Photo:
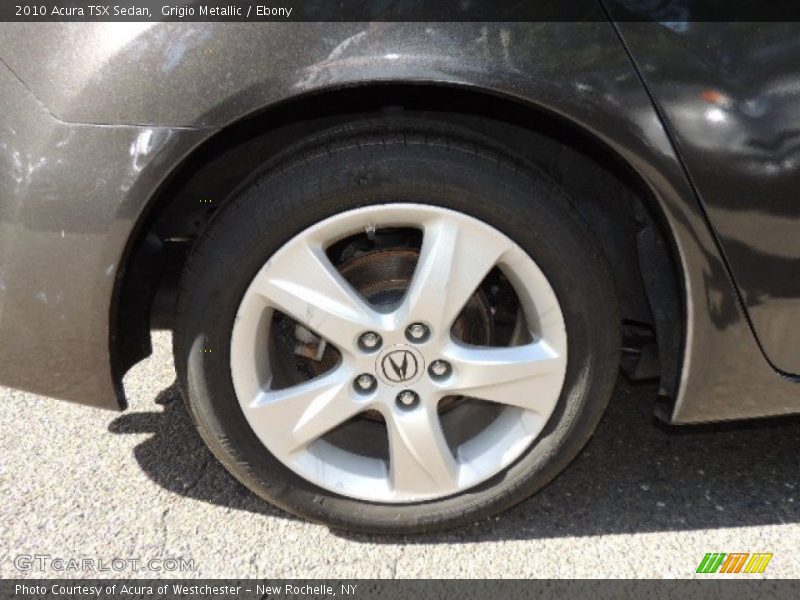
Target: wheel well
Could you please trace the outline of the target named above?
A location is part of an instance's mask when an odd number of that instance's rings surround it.
[[[316,131],[344,121],[379,114],[411,114],[457,123],[493,138],[539,166],[564,187],[600,241],[613,270],[623,313],[626,334],[623,366],[628,373],[640,378],[660,376],[662,394],[676,396],[683,345],[683,328],[673,327],[676,322],[684,323],[681,285],[674,241],[662,213],[650,190],[620,156],[576,125],[548,112],[479,90],[431,85],[400,85],[386,84],[342,89],[296,100],[253,115],[215,134],[180,164],[149,202],[130,239],[122,262],[123,268],[112,302],[110,348],[114,380],[121,386],[122,376],[132,365],[150,354],[150,328],[172,328],[178,279],[191,246],[215,212],[254,169],[292,143]]]

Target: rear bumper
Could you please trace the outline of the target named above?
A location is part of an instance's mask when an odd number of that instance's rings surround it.
[[[199,132],[158,127],[98,126],[67,123],[54,117],[10,70],[0,63],[0,192],[0,384],[106,409],[119,409],[125,405],[120,386],[113,381],[109,343],[110,303],[124,250],[135,221],[170,166],[192,147]]]

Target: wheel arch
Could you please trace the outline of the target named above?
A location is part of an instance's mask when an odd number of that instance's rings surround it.
[[[679,250],[669,219],[648,179],[588,124],[554,112],[539,103],[472,86],[431,82],[377,83],[346,86],[306,94],[258,110],[213,133],[175,167],[146,204],[129,236],[112,298],[109,335],[112,376],[124,405],[123,376],[130,367],[150,354],[150,328],[169,328],[177,281],[186,254],[218,206],[236,187],[240,176],[299,139],[336,122],[384,113],[408,112],[456,122],[499,140],[541,167],[565,186],[590,226],[595,230],[613,267],[626,318],[633,322],[649,321],[657,333],[663,394],[675,398],[678,392],[686,326],[684,303],[686,294]],[[679,330],[671,325],[681,322]]]

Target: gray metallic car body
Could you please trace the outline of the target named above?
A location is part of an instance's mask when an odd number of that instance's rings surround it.
[[[119,327],[115,306],[124,277],[128,253],[159,189],[196,148],[222,130],[257,113],[269,120],[270,109],[313,94],[393,82],[466,88],[501,96],[572,123],[622,158],[649,189],[668,228],[680,273],[685,316],[681,328],[683,351],[670,419],[680,423],[800,412],[800,388],[792,378],[778,373],[761,352],[715,239],[666,130],[615,29],[599,15],[595,23],[450,23],[136,24],[3,24],[0,28],[0,250],[0,378],[2,384],[97,407],[125,407],[115,339]]]

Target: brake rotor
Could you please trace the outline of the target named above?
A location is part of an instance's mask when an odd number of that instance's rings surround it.
[[[339,266],[340,273],[366,300],[380,311],[389,312],[398,306],[410,284],[419,258],[419,250],[412,248],[397,248],[368,252],[348,260]],[[464,343],[478,345],[488,344],[491,339],[492,311],[485,294],[478,290],[471,297],[453,325],[453,334]]]

